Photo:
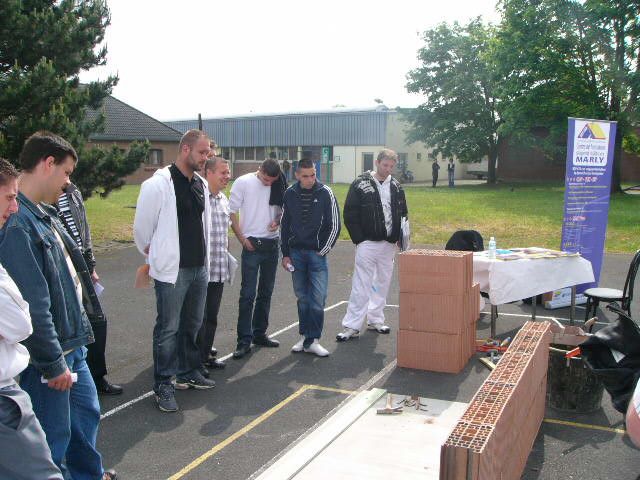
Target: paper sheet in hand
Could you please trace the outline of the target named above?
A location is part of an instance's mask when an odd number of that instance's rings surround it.
[[[402,217],[401,222],[400,251],[407,251],[410,247],[410,225],[407,217]]]

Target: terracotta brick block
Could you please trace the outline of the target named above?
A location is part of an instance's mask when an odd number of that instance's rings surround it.
[[[399,302],[400,307],[399,316],[399,329],[425,332],[455,334],[461,334],[465,329],[465,325],[469,323],[469,319],[472,315],[469,311],[471,293],[464,295],[444,295],[406,292],[401,292]]]
[[[440,480],[463,479],[491,480],[495,479],[516,480],[520,478],[544,415],[546,395],[546,377],[548,362],[548,349],[551,338],[549,322],[527,322],[520,330],[496,367],[476,393],[441,449]],[[468,452],[466,456],[460,451],[466,448]],[[461,459],[466,460],[466,465],[462,464]]]
[[[468,337],[464,335],[409,331],[400,329],[398,333],[397,366],[401,367],[448,373],[458,373],[463,369],[470,357]]]
[[[473,257],[472,252],[465,252],[434,250],[409,250],[400,254],[398,264],[400,292],[424,293],[450,295],[463,295],[471,288],[473,273]]]

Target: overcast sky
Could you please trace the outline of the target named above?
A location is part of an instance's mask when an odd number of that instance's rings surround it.
[[[495,0],[366,0],[261,0],[214,0],[107,0],[111,13],[111,24],[106,33],[107,65],[81,74],[81,81],[103,79],[109,74],[118,74],[120,81],[112,93],[115,97],[160,120],[196,118],[200,112],[204,118],[227,115],[330,109],[337,104],[352,108],[374,106],[374,99],[381,98],[388,107],[419,105],[421,97],[405,92],[406,73],[417,66],[417,50],[423,45],[422,32],[442,22],[466,22],[477,15],[496,23]]]

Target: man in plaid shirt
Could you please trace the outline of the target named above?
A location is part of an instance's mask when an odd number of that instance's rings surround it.
[[[209,376],[208,368],[225,368],[225,363],[215,357],[217,352],[213,347],[214,338],[217,327],[217,319],[225,280],[229,281],[232,274],[229,263],[228,242],[228,231],[230,223],[230,212],[228,199],[222,191],[227,185],[230,179],[230,171],[228,161],[221,157],[214,156],[206,160],[204,168],[204,175],[208,183],[209,193],[208,198],[211,208],[211,228],[209,237],[210,247],[210,267],[205,309],[203,323],[199,332],[197,342],[199,347],[202,365],[201,372],[205,377]]]

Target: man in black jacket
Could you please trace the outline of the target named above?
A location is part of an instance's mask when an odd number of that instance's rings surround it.
[[[292,348],[292,352],[307,352],[322,357],[328,356],[329,352],[318,343],[323,328],[324,312],[328,283],[328,269],[326,256],[334,245],[340,232],[340,218],[338,205],[331,189],[316,180],[316,172],[313,162],[309,158],[300,160],[295,174],[298,181],[285,192],[281,228],[282,267],[292,273],[293,286],[297,301],[300,339]]]
[[[344,223],[356,248],[355,266],[352,282],[352,289],[346,314],[342,322],[344,330],[335,337],[339,341],[345,341],[359,335],[366,316],[368,328],[384,334],[389,333],[389,327],[384,324],[384,309],[392,274],[396,246],[401,236],[401,219],[408,215],[404,192],[396,179],[392,177],[391,173],[397,162],[398,156],[392,149],[382,149],[377,158],[375,171],[362,173],[350,186],[344,208]]]

